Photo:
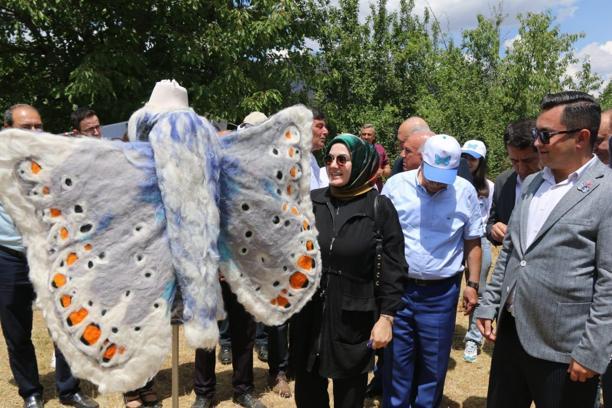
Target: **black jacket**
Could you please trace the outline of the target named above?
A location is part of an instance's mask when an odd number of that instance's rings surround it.
[[[491,230],[494,224],[498,222],[501,222],[507,225],[513,210],[515,204],[516,192],[517,174],[514,170],[510,169],[500,174],[495,180],[494,193],[490,212],[486,227],[486,235],[489,241],[495,245],[501,245],[501,243],[493,239],[491,235]]]
[[[379,212],[383,234],[383,264],[381,276],[376,285],[375,272],[375,225],[373,208],[374,200],[378,193],[374,190],[349,201],[336,201],[329,196],[329,189],[312,190],[311,194],[322,258],[323,273],[319,290],[291,324],[295,325],[292,339],[296,364],[302,364],[311,372],[317,363],[319,375],[330,378],[344,378],[367,372],[372,367],[373,353],[367,346],[371,330],[377,318],[378,312],[391,315],[403,306],[401,299],[407,274],[407,266],[405,261],[403,235],[395,209],[389,199],[383,196],[380,200]]]

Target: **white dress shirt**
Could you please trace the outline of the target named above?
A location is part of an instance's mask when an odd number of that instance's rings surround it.
[[[527,224],[525,248],[529,247],[551,213],[564,195],[572,189],[576,182],[588,167],[597,159],[595,155],[587,163],[572,173],[568,175],[567,179],[557,183],[551,170],[547,166],[543,170],[543,182],[535,193],[530,203],[528,215]]]
[[[523,179],[517,174],[516,184],[515,189],[515,207],[517,206],[520,200],[522,192]]]
[[[310,190],[327,187],[329,183],[327,173],[325,168],[320,168],[316,159],[314,155],[311,152],[310,157],[311,177]]]

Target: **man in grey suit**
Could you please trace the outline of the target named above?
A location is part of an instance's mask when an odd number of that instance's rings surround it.
[[[544,97],[533,134],[543,170],[525,179],[522,198],[514,209],[493,276],[481,303],[475,312],[480,330],[486,338],[496,343],[492,359],[488,395],[488,407],[529,407],[533,401],[537,407],[593,407],[599,374],[605,371],[612,349],[612,252],[606,247],[612,240],[612,172],[592,154],[600,120],[600,108],[594,98],[582,92],[568,91]],[[497,330],[493,329],[492,321],[497,317]]]

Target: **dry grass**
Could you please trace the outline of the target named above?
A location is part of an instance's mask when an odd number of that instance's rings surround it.
[[[491,347],[487,345],[475,363],[466,363],[463,359],[462,341],[467,325],[467,318],[458,312],[454,343],[446,385],[443,407],[484,407],[490,360]],[[40,313],[36,312],[35,316],[33,337],[36,348],[41,379],[45,392],[46,408],[60,407],[54,383],[54,371],[49,367],[52,345]],[[5,344],[2,340],[0,347],[0,408],[21,407],[22,401],[18,394],[8,363]],[[192,377],[194,352],[187,347],[181,335],[180,354],[180,408],[190,407],[195,397],[192,388]],[[256,393],[268,407],[275,408],[294,407],[293,399],[284,399],[271,392],[266,386],[267,364],[261,362],[255,357],[255,365],[254,369]],[[217,397],[220,407],[231,407],[235,406],[231,401],[231,367],[217,364]],[[164,407],[171,407],[171,381],[170,358],[157,377],[156,389],[164,402]],[[123,406],[121,396],[117,394],[99,395],[91,384],[83,381],[82,390],[92,396],[104,407],[119,408]],[[379,406],[378,401],[368,401],[367,407]]]

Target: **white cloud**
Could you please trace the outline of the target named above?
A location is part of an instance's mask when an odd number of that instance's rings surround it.
[[[512,50],[514,46],[514,42],[521,39],[521,35],[520,34],[516,34],[513,38],[506,40],[503,44],[507,51],[508,51]]]
[[[570,6],[572,7],[562,7],[557,10],[557,15],[556,13],[557,20],[558,22],[562,22],[564,21],[572,18],[577,10],[578,10],[578,7],[574,6]]]
[[[581,60],[586,58],[590,62],[592,71],[600,75],[604,81],[602,88],[610,81],[612,80],[612,39],[603,43],[593,42],[580,49],[576,54]]]

